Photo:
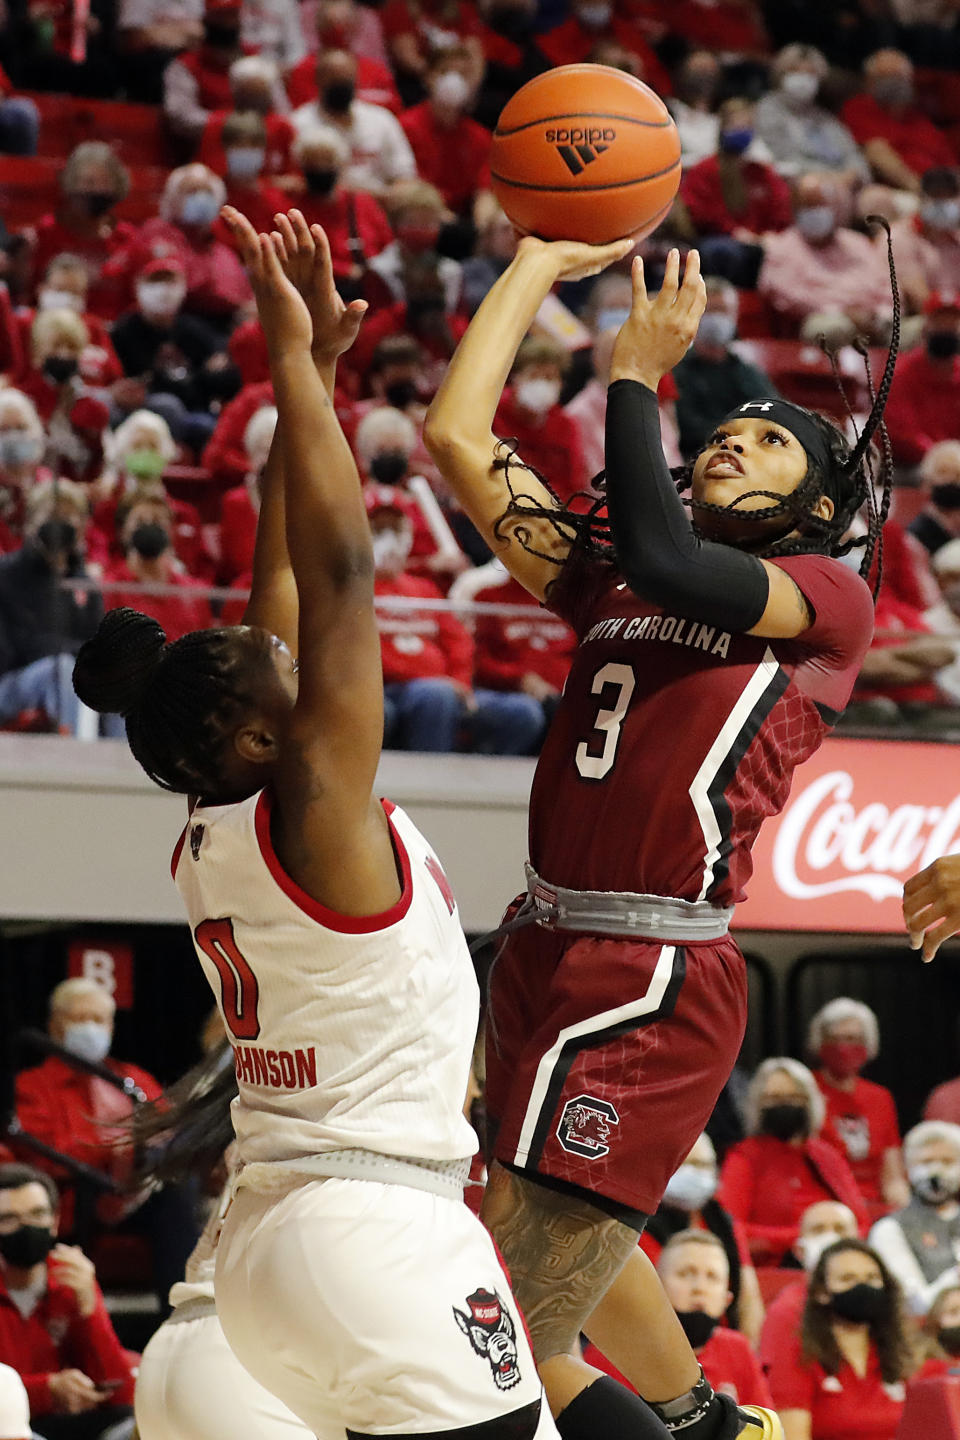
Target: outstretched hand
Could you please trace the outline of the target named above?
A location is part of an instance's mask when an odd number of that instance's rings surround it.
[[[905,883],[903,894],[903,913],[912,949],[921,949],[924,962],[932,961],[939,948],[946,940],[960,932],[960,854],[940,857]]]
[[[535,255],[547,261],[554,268],[556,280],[574,281],[596,275],[613,263],[626,257],[633,248],[635,242],[631,239],[621,239],[605,245],[593,245],[577,241],[545,241],[532,236],[527,236],[520,240],[517,250],[518,257]]]
[[[632,269],[633,295],[631,313],[619,331],[612,354],[610,379],[635,379],[655,390],[662,376],[672,370],[687,351],[695,336],[706,305],[706,290],[700,271],[699,253],[692,249],[688,254],[682,284],[679,277],[680,253],[675,249],[669,252],[661,291],[651,299],[647,294],[642,259],[635,258]]]
[[[245,216],[231,206],[225,206],[221,213],[249,275],[268,348],[274,354],[299,344],[310,348],[313,336],[313,327],[310,313],[302,295],[287,273],[289,263],[282,235],[276,231],[269,235],[257,233]]]
[[[284,270],[307,304],[313,327],[312,349],[317,364],[332,363],[354,343],[367,308],[367,301],[355,300],[346,305],[336,290],[328,239],[320,225],[308,226],[300,210],[292,209],[288,215],[276,214],[275,222],[282,237],[285,254]]]

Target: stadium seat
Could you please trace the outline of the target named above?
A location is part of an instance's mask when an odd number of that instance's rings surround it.
[[[759,1266],[756,1271],[762,1299],[766,1307],[784,1288],[793,1283],[804,1278],[804,1272],[796,1268],[784,1268]]]
[[[836,420],[846,420],[846,409],[834,378],[829,360],[818,345],[797,340],[755,338],[739,342],[738,349],[742,355],[767,373],[784,397],[798,404],[821,411]],[[866,413],[870,404],[862,358],[849,346],[840,351],[840,369],[849,402],[855,413]],[[883,350],[870,351],[871,370],[877,383],[887,354]]]
[[[64,161],[47,156],[26,157],[4,156],[0,172],[0,211],[9,230],[15,230],[34,223],[56,206],[59,195],[59,179]],[[156,215],[158,199],[168,172],[163,168],[151,165],[130,168],[131,188],[127,198],[117,206],[113,214],[136,224]]]
[[[85,99],[64,95],[30,92],[29,96],[37,106],[41,119],[38,153],[42,156],[63,158],[79,143],[90,140],[104,140],[111,144],[125,164],[171,167],[172,161],[160,107],[116,101]]]
[[[941,1376],[916,1381],[910,1384],[896,1440],[960,1440],[960,1377]]]

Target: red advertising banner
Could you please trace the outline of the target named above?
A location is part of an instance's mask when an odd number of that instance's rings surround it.
[[[133,959],[131,946],[122,942],[106,941],[90,941],[78,939],[70,942],[68,949],[68,973],[70,977],[83,977],[101,984],[112,996],[118,1009],[129,1010],[133,1005]]]
[[[934,743],[876,741],[832,738],[795,774],[790,798],[781,814],[765,822],[753,851],[754,869],[746,901],[736,908],[735,930],[811,931],[904,933],[901,904],[902,882],[943,854],[960,851],[960,746]]]

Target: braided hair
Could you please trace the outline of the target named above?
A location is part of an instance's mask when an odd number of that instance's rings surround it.
[[[869,216],[867,221],[885,230],[893,309],[890,345],[880,384],[875,388],[865,341],[858,337],[855,347],[863,358],[871,410],[852,447],[838,427],[817,412],[803,410],[822,434],[830,463],[825,470],[811,459],[801,484],[788,495],[759,489],[747,492],[726,506],[697,501],[696,510],[763,524],[766,538],[770,520],[782,516],[785,522],[783,535],[742,546],[761,559],[812,553],[840,557],[862,547],[861,577],[873,576],[874,600],[882,579],[882,528],[889,514],[892,495],[892,452],[883,416],[893,379],[900,339],[901,305],[889,224],[882,216]],[[530,553],[561,567],[563,560],[534,546],[528,520],[546,521],[562,540],[616,566],[617,562],[603,494],[603,471],[591,483],[590,489],[562,505],[546,478],[515,459],[516,441],[499,441],[493,465],[504,472],[511,501],[493,528],[498,538],[507,539],[502,528],[509,524],[512,536]],[[555,506],[546,506],[514,484],[514,474],[520,468],[536,475],[555,500]],[[851,424],[854,419],[835,356],[821,340]],[[680,495],[691,489],[695,461],[672,471]],[[866,534],[844,539],[857,514],[866,508]],[[833,500],[834,512],[828,520],[812,512],[822,494]],[[755,511],[740,509],[744,501],[756,497],[769,499],[771,504]]]
[[[154,619],[129,607],[118,607],[106,613],[94,636],[80,648],[73,672],[73,686],[80,700],[97,712],[122,714],[131,751],[149,777],[165,790],[224,799],[223,761],[227,740],[253,704],[258,670],[270,664],[261,632],[241,627],[225,627],[191,632],[169,644],[161,626]]]
[[[136,1107],[115,1145],[122,1150],[132,1145],[137,1158],[128,1188],[137,1190],[147,1183],[178,1182],[190,1177],[204,1175],[217,1165],[234,1137],[230,1106],[238,1092],[232,1050],[225,1039],[189,1071],[165,1090],[159,1098]]]

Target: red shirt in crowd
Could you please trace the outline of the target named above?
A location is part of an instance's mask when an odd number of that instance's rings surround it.
[[[884,587],[877,598],[875,610],[875,630],[870,649],[876,651],[906,643],[913,637],[933,634],[922,610],[900,599],[890,590]],[[866,679],[856,685],[854,697],[857,701],[883,696],[895,701],[935,705],[942,703],[938,689],[932,680],[905,684],[883,683],[876,679]]]
[[[793,1341],[779,1352],[768,1374],[774,1405],[778,1410],[797,1409],[811,1414],[811,1433],[815,1440],[895,1440],[903,1408],[906,1388],[903,1382],[888,1384],[883,1381],[876,1345],[871,1341],[867,1374],[861,1378],[845,1360],[836,1375],[830,1375],[818,1361],[804,1362],[795,1336]]]
[[[185,310],[216,321],[228,321],[235,311],[252,300],[252,292],[243,266],[236,251],[218,238],[214,229],[197,238],[172,222],[157,217],[146,222],[122,254],[115,257],[114,264],[117,271],[124,274],[130,295],[135,278],[150,259],[173,256],[178,259],[186,277],[187,295],[184,305]]]
[[[522,606],[529,612],[526,616],[475,615],[474,620],[474,636],[476,647],[476,684],[495,690],[518,690],[525,674],[534,673],[560,692],[564,685],[577,639],[571,628],[544,609],[530,592],[507,574],[500,582],[494,580],[470,596],[474,602]]]
[[[133,1157],[132,1150],[118,1146],[116,1126],[125,1123],[133,1110],[133,1100],[105,1080],[77,1071],[55,1056],[50,1056],[40,1065],[20,1072],[16,1078],[16,1113],[22,1129],[56,1149],[125,1183],[129,1176]],[[162,1089],[154,1077],[136,1065],[108,1059],[103,1063],[118,1076],[130,1077],[150,1101],[159,1098]],[[62,1186],[61,1230],[68,1234],[72,1223],[72,1191],[62,1188],[66,1173],[54,1163],[30,1154],[30,1163],[47,1172]],[[111,1197],[99,1207],[116,1219],[127,1206]]]
[[[728,1395],[740,1404],[770,1407],[772,1403],[769,1387],[757,1357],[745,1335],[718,1324],[709,1340],[696,1354],[706,1378],[716,1391]],[[635,1388],[595,1345],[589,1344],[584,1349],[583,1357],[586,1363],[609,1374],[636,1393]]]
[[[295,138],[295,131],[291,122],[283,116],[271,111],[264,118],[266,133],[266,148],[263,171],[265,176],[284,175],[296,169],[291,157],[291,147]],[[221,177],[226,177],[226,156],[222,140],[223,125],[227,117],[233,112],[228,103],[228,108],[217,109],[210,115],[204,130],[197,159]]]
[[[223,496],[221,508],[221,533],[220,562],[218,576],[220,583],[229,586],[252,571],[258,516],[248,488],[245,483],[228,490]]]
[[[0,1354],[5,1362],[19,1373],[27,1392],[32,1419],[53,1413],[54,1407],[49,1385],[49,1377],[65,1369],[77,1368],[95,1382],[121,1381],[122,1385],[109,1396],[111,1405],[133,1405],[134,1382],[129,1362],[115,1332],[98,1286],[95,1307],[90,1316],[81,1316],[75,1291],[56,1280],[57,1264],[54,1258],[47,1261],[47,1288],[29,1317],[25,1319],[7,1291],[4,1276],[0,1269]]]
[[[174,548],[178,559],[188,574],[196,579],[213,582],[213,562],[205,543],[199,510],[191,502],[172,497],[168,494],[166,498],[172,512],[174,524],[173,530]],[[123,558],[116,527],[116,514],[119,502],[124,493],[123,485],[118,481],[113,491],[95,505],[87,533],[87,556],[105,565]]]
[[[260,179],[240,182],[227,179],[226,184],[226,203],[243,213],[257,232],[269,232],[275,228],[274,217],[278,212],[286,214],[291,204],[290,197],[274,186]],[[222,221],[217,220],[216,227],[219,238],[225,240],[229,233]]]
[[[339,187],[331,198],[324,198],[306,193],[298,196],[294,202],[301,210],[308,224],[320,224],[327,234],[334,273],[338,277],[347,274],[355,262],[350,252],[350,239],[353,232],[359,237],[365,258],[370,259],[386,248],[394,239],[393,231],[381,204],[367,192]]]
[[[956,402],[960,389],[960,357],[954,357],[948,362],[941,360],[931,361],[921,345],[898,358],[885,417],[895,460],[904,465],[917,465],[931,446],[945,439],[960,439],[960,405]]]
[[[808,1290],[808,1280],[805,1274],[798,1272],[799,1279],[788,1284],[771,1300],[766,1309],[758,1348],[761,1365],[768,1378],[781,1355],[796,1343],[806,1302]]]
[[[384,683],[406,682],[420,678],[447,677],[472,687],[474,646],[471,636],[462,623],[447,612],[432,610],[420,611],[378,608],[377,621],[380,633]],[[441,590],[431,581],[423,577],[401,574],[395,577],[378,577],[375,582],[375,596],[412,596],[433,600],[443,599]]]
[[[714,3],[706,3],[702,0],[654,0],[653,4],[637,5],[638,12],[645,12],[649,20],[657,19],[673,35],[682,36],[688,48],[740,54],[764,54],[770,50],[769,40],[757,7],[749,0],[718,0]]]
[[[477,191],[490,188],[489,161],[491,135],[484,127],[467,115],[461,115],[451,128],[439,124],[430,101],[426,100],[405,111],[399,120],[413,150],[419,177],[435,186],[451,209],[461,211],[468,207]]]
[[[874,139],[884,139],[917,176],[936,166],[954,167],[958,159],[944,133],[914,104],[896,115],[882,106],[869,94],[853,95],[842,108],[841,117],[861,147]]]
[[[412,4],[405,0],[388,0],[380,12],[384,41],[391,51],[398,37],[406,35],[413,38],[420,56],[426,61],[437,50],[459,43],[479,33],[479,20],[476,6],[461,0],[417,0]]]
[[[797,1237],[800,1219],[809,1206],[822,1200],[839,1200],[853,1210],[862,1234],[870,1223],[864,1203],[845,1157],[823,1139],[811,1137],[798,1146],[771,1136],[757,1134],[737,1143],[728,1151],[722,1169],[717,1200],[744,1226],[755,1262],[778,1265]]]
[[[392,72],[381,62],[367,55],[355,54],[356,64],[356,98],[367,103],[379,105],[399,115],[402,107]],[[289,73],[286,80],[286,87],[291,109],[318,100],[316,72],[318,55],[314,53],[306,55]]]
[[[98,315],[87,312],[81,316],[89,334],[89,345],[80,357],[80,375],[91,384],[102,386],[110,385],[123,375],[123,368],[115,351],[108,326]],[[37,373],[31,363],[30,337],[32,326],[38,312],[31,308],[19,308],[14,314],[14,323],[18,330],[22,359],[21,366],[10,375],[10,383],[19,388],[21,380],[29,373]]]
[[[517,458],[541,473],[562,502],[567,500],[581,489],[585,468],[578,424],[559,405],[551,407],[543,416],[536,417],[516,403],[512,389],[508,387],[504,392],[494,418],[493,431],[499,437],[517,439]]]
[[[730,1215],[731,1225],[741,1267],[752,1267],[754,1262],[751,1256],[748,1241],[742,1225]],[[640,1237],[639,1246],[655,1266],[658,1262],[663,1246],[651,1233],[648,1227]],[[686,1228],[709,1231],[709,1226],[700,1212],[691,1212],[687,1218]]]
[[[107,321],[113,321],[129,305],[130,291],[121,267],[118,272],[114,263],[137,236],[136,228],[128,222],[116,222],[106,218],[100,225],[95,236],[80,235],[59,220],[53,212],[41,217],[35,227],[35,242],[32,259],[34,287],[41,280],[51,260],[60,254],[69,253],[83,259],[91,279],[87,299],[88,309]]]
[[[640,63],[640,78],[661,94],[670,94],[672,90],[669,73],[657,56],[639,25],[629,19],[614,15],[602,29],[585,26],[578,16],[574,15],[538,38],[538,46],[554,66],[584,62],[598,44],[618,44],[631,53]]]
[[[173,641],[190,632],[212,626],[213,620],[208,601],[200,594],[189,592],[203,589],[203,582],[173,570],[164,582],[185,592],[183,596],[151,595],[134,590],[128,593],[122,591],[110,592],[108,596],[109,607],[128,606],[148,615],[157,621],[165,631],[168,641]],[[104,579],[110,582],[137,584],[137,579],[125,559],[112,561],[105,571]]]
[[[222,110],[227,111],[233,108],[229,71],[233,61],[224,51],[203,44],[194,50],[183,50],[177,56],[177,61],[195,80],[197,87],[197,103],[204,109],[210,111]],[[241,45],[242,56],[256,53],[252,46]]]
[[[215,429],[203,452],[202,464],[215,480],[236,485],[243,481],[249,469],[249,460],[243,443],[246,426],[259,408],[275,404],[272,383],[265,381],[246,384],[231,401],[226,404],[221,412]]]
[[[923,1120],[941,1120],[960,1125],[960,1077],[944,1083],[933,1090],[927,1099],[923,1114]]]
[[[792,209],[789,188],[781,176],[770,166],[754,161],[744,161],[747,202],[744,210],[734,216],[727,207],[722,190],[718,158],[712,154],[685,171],[680,192],[693,224],[701,235],[731,234],[741,228],[758,235],[768,231],[782,231],[792,223]]]
[[[817,1070],[814,1075],[825,1100],[827,1116],[821,1135],[822,1139],[834,1145],[846,1157],[861,1194],[867,1201],[883,1205],[882,1183],[883,1154],[889,1149],[899,1149],[901,1140],[895,1103],[892,1094],[887,1088],[858,1076],[852,1090],[844,1091],[831,1084],[823,1071]]]

